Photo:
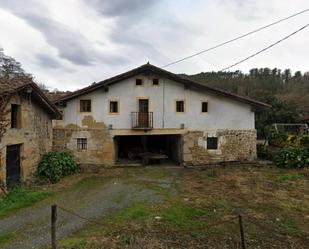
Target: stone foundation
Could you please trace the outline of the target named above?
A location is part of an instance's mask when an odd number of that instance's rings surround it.
[[[214,164],[223,162],[240,161],[251,161],[256,159],[256,130],[218,130],[214,131],[190,131],[183,136],[183,161],[184,165],[199,165]],[[218,149],[214,150],[207,150],[207,136],[212,137],[218,137]]]
[[[57,151],[68,150],[72,151],[78,162],[84,164],[100,164],[109,166],[114,164],[114,146],[112,137],[111,137],[108,129],[99,129],[77,128],[53,128],[53,150]],[[78,150],[77,145],[77,138],[87,138],[87,150]]]

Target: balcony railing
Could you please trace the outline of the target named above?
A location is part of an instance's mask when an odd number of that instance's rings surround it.
[[[132,112],[131,115],[132,129],[152,129],[153,127],[153,112]]]

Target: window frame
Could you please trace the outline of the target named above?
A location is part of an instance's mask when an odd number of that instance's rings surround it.
[[[10,121],[11,122],[10,127],[12,129],[21,129],[21,105],[17,104],[11,104],[11,111],[10,116],[11,114]],[[14,109],[14,113],[13,111]]]
[[[207,150],[218,150],[219,148],[219,141],[218,137],[207,137]],[[209,139],[215,139],[216,143],[215,145],[217,146],[212,146],[213,144],[213,142],[209,142]]]
[[[143,86],[144,84],[144,80],[141,78],[136,78],[135,81],[135,86],[140,87],[138,86]],[[137,81],[140,81],[141,83],[142,84],[137,84]]]
[[[160,84],[160,79],[158,78],[153,78],[152,81],[152,85],[155,86],[159,86]],[[154,80],[155,81],[157,81],[156,85],[155,83]]]
[[[182,114],[186,113],[186,101],[183,99],[176,99],[175,102],[175,112],[178,114]],[[183,111],[177,111],[177,102],[183,102]]]
[[[203,114],[207,114],[209,111],[209,106],[208,101],[202,101],[201,104],[201,113]],[[207,112],[203,111],[203,104],[206,103],[207,105],[207,111],[205,111]]]
[[[77,138],[76,142],[77,150],[80,151],[87,150],[87,147],[88,143],[87,138]]]
[[[116,115],[120,114],[120,101],[117,99],[110,99],[109,102],[108,109],[108,113],[111,115]],[[113,102],[117,103],[117,112],[111,112],[111,103]]]
[[[80,99],[79,102],[79,112],[82,113],[91,113],[92,111],[92,100],[90,99]],[[82,102],[87,102],[85,101],[89,101],[90,105],[90,111],[86,110],[82,110],[82,105],[83,107]]]

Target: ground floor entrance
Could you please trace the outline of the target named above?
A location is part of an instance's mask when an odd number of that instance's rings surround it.
[[[13,145],[7,146],[6,163],[6,185],[9,187],[16,184],[19,184],[21,179],[20,159],[21,145],[19,144],[15,145]]]
[[[143,162],[143,159],[150,157],[149,158],[152,164],[161,164],[171,162],[169,163],[180,164],[182,163],[182,136],[178,134],[176,135],[129,135],[115,136],[114,139],[115,148],[116,162]]]

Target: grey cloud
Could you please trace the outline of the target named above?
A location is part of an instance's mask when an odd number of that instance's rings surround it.
[[[96,10],[100,13],[105,16],[115,17],[116,16],[131,16],[137,14],[135,13],[140,13],[152,7],[154,3],[159,1],[153,0],[147,0],[149,1],[141,0],[115,0],[111,1],[93,0],[84,0],[84,2],[88,5],[90,4]]]
[[[0,3],[0,7],[9,11],[14,14],[23,13],[48,13],[48,8],[41,4],[42,2],[43,1],[33,0],[22,1],[18,0],[1,0]]]
[[[92,65],[98,62],[112,64],[123,63],[129,61],[124,56],[120,56],[96,50],[93,43],[87,39],[84,35],[77,31],[72,29],[64,24],[56,21],[48,17],[48,10],[45,10],[44,6],[40,5],[40,2],[33,0],[29,2],[30,7],[25,4],[19,4],[18,0],[8,1],[5,0],[0,2],[0,7],[9,11],[18,17],[23,19],[34,28],[41,32],[49,45],[57,49],[59,57],[77,65],[86,66]],[[48,66],[56,67],[58,66],[56,61],[52,61],[51,58],[45,58],[39,55],[38,59],[44,64]],[[40,13],[45,13],[45,16],[44,16]],[[32,5],[36,6],[34,9]]]
[[[162,2],[162,0],[116,0],[112,1],[90,0],[84,0],[85,4],[91,7],[102,16],[115,18],[115,27],[110,32],[109,37],[112,42],[127,47],[128,50],[137,50],[135,54],[143,54],[145,58],[152,58],[160,55],[160,51],[155,48],[152,43],[154,37],[145,36],[149,31],[149,25],[151,25],[151,19],[148,18],[155,12],[154,8]],[[143,29],[147,27],[147,31]]]
[[[90,42],[81,34],[71,29],[67,26],[63,24],[44,16],[39,13],[45,13],[46,16],[48,16],[48,12],[43,5],[38,2],[34,0],[27,1],[27,3],[23,3],[23,1],[11,0],[4,0],[0,2],[0,6],[5,9],[9,11],[15,15],[23,19],[27,22],[33,27],[40,31],[46,39],[47,43],[56,48],[58,52],[60,57],[65,59],[75,64],[80,65],[90,65],[95,61],[94,55],[94,51],[92,51]]]
[[[62,67],[62,66],[57,60],[46,54],[40,53],[42,54],[37,54],[36,57],[38,59],[39,63],[45,67],[51,68],[53,69],[57,69]]]
[[[19,14],[20,17],[27,21],[30,25],[34,27],[44,34],[47,42],[58,50],[59,56],[75,64],[80,65],[91,65],[95,60],[94,52],[91,48],[91,44],[83,35],[78,32],[72,30],[68,27],[63,24],[53,20],[37,15]]]

